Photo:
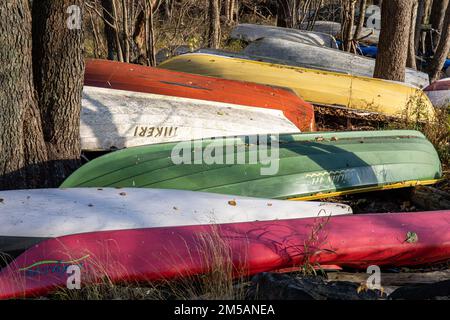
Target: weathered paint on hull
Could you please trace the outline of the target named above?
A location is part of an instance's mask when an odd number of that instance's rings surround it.
[[[375,59],[373,59],[331,48],[322,47],[275,38],[264,38],[249,44],[242,52],[244,54],[271,58],[283,60],[283,64],[308,68],[319,69],[365,77],[373,77],[375,65]],[[406,68],[405,83],[423,88],[429,85],[429,78],[427,74],[410,68]]]
[[[137,187],[179,189],[246,196],[281,199],[324,198],[336,192],[347,193],[364,192],[368,188],[377,190],[414,184],[428,184],[436,182],[442,175],[441,165],[436,151],[433,146],[419,131],[393,131],[347,132],[331,132],[285,135],[268,139],[267,147],[270,153],[264,149],[258,149],[255,136],[239,137],[179,143],[172,143],[139,147],[122,150],[98,158],[86,164],[75,172],[63,183],[62,187]]]
[[[307,43],[313,45],[334,48],[338,48],[335,38],[329,34],[318,32],[304,30],[300,30],[289,28],[285,28],[266,25],[246,24],[239,24],[231,32],[230,38],[250,42],[256,41],[261,38],[269,37],[273,37],[281,39],[285,39],[301,43]]]
[[[162,63],[159,67],[167,69],[229,79],[249,81],[266,84],[289,87],[305,100],[314,104],[335,107],[347,108],[363,112],[378,113],[394,117],[405,117],[422,121],[431,121],[435,119],[435,111],[427,96],[419,89],[412,86],[376,79],[290,66],[262,62],[203,53],[193,53],[175,57]],[[419,107],[421,112],[416,112]]]
[[[319,32],[329,34],[333,36],[341,36],[341,25],[339,22],[325,21],[315,21],[312,27],[312,31]],[[361,31],[360,38],[363,38],[362,42],[363,41],[370,44],[377,44],[379,40],[380,30],[373,28],[363,27]],[[303,28],[307,28],[309,24],[304,23],[300,26]],[[352,33],[353,35],[357,26],[353,26]]]
[[[91,151],[97,151],[127,148],[141,145],[236,135],[296,132],[301,132],[280,110],[236,105],[217,102],[119,90],[85,86],[83,92],[80,132],[82,150]]]
[[[132,229],[200,225],[215,223],[230,223],[273,220],[351,214],[352,210],[348,205],[320,202],[298,202],[223,195],[210,193],[176,190],[137,188],[122,189],[110,188],[71,188],[69,189],[44,189],[0,191],[2,202],[0,209],[0,253],[24,250],[44,239],[80,233]]]
[[[306,264],[334,265],[365,270],[368,266],[393,267],[424,265],[448,260],[450,256],[450,211],[434,211],[429,212],[372,214],[324,218],[309,218],[288,220],[215,225],[175,227],[88,233],[47,240],[28,250],[0,272],[0,298],[5,299],[47,294],[58,287],[64,287],[67,282],[66,266],[79,265],[83,276],[82,287],[106,278],[112,282],[126,281],[130,282],[168,280],[199,276],[210,273],[217,247],[210,247],[210,242],[217,246],[219,240],[223,250],[230,253],[225,262],[233,266],[233,276],[249,276],[262,272],[287,268]]]
[[[186,98],[219,102],[279,110],[302,131],[314,131],[315,127],[313,107],[301,99],[291,90],[252,83],[213,78],[137,65],[104,60],[91,60],[86,60],[85,85],[90,86],[131,91]]]

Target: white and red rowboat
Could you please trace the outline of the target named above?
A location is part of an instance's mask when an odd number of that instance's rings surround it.
[[[170,227],[179,226],[232,223],[336,215],[351,214],[353,210],[347,205],[319,202],[298,202],[224,195],[201,192],[159,189],[135,188],[124,189],[108,188],[71,188],[67,189],[47,189],[0,191],[2,202],[0,206],[0,252],[14,252],[23,250],[44,239],[80,233],[129,229]]]
[[[67,267],[75,265],[80,268],[82,286],[107,278],[110,282],[137,281],[153,281],[186,278],[192,280],[192,276],[210,274],[217,249],[230,254],[222,256],[222,262],[233,270],[234,275],[251,275],[261,272],[299,266],[305,263],[350,267],[364,269],[371,265],[386,266],[403,266],[422,265],[450,259],[450,211],[429,212],[373,214],[235,223],[230,224],[166,227],[86,233],[46,240],[32,247],[0,271],[0,298],[14,298],[46,294],[57,288],[66,286],[68,278]]]

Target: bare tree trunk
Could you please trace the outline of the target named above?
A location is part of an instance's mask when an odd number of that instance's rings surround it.
[[[155,6],[158,1],[152,0],[144,0],[144,6],[143,10],[139,13],[135,23],[134,30],[133,39],[138,49],[138,54],[137,63],[144,64],[152,66],[156,66],[155,38],[154,33],[153,15],[155,10]]]
[[[153,18],[153,2],[149,0],[148,5],[146,2],[146,13],[147,11],[146,20],[146,39],[147,57],[148,65],[152,66],[156,66],[156,59],[155,40],[155,36]]]
[[[419,48],[420,42],[422,35],[422,26],[425,22],[424,20],[425,16],[426,4],[427,0],[418,0],[417,11],[416,21],[414,35],[414,51],[418,56],[419,54]]]
[[[114,60],[115,52],[117,49],[115,45],[115,36],[114,38],[115,30],[110,26],[115,24],[114,20],[112,16],[113,9],[112,2],[114,0],[101,0],[102,9],[104,22],[104,31],[106,39],[108,52],[108,59],[110,60]]]
[[[38,95],[38,100],[43,126],[44,138],[48,149],[49,160],[53,162],[51,167],[53,182],[58,185],[74,170],[79,166],[80,152],[80,122],[81,100],[84,79],[83,30],[67,28],[66,21],[67,17],[66,9],[73,4],[83,9],[84,0],[40,0],[33,3],[33,60],[34,82]]]
[[[230,14],[230,0],[225,0],[224,3],[224,13],[227,25],[228,24],[229,24],[231,19]]]
[[[436,30],[435,36],[427,41],[427,51],[431,54],[433,54],[439,44],[444,20],[445,13],[449,3],[449,0],[434,0],[431,8],[430,17],[430,23],[432,28]]]
[[[0,3],[0,32],[2,36],[0,40],[0,73],[1,77],[0,96],[0,189],[7,189],[33,187],[38,187],[46,171],[45,164],[47,157],[38,106],[34,93],[32,67],[32,32],[31,15],[28,0],[11,0]]]
[[[348,51],[348,52],[352,51],[353,45],[353,40],[352,33],[354,24],[354,20],[355,8],[356,0],[343,0],[342,5],[343,3],[342,10],[343,14],[342,21],[343,21],[342,28],[342,34],[341,39],[342,37],[344,51]]]
[[[434,81],[439,78],[439,74],[444,64],[450,50],[450,5],[447,7],[442,29],[441,41],[440,41],[435,54],[431,62],[429,67],[429,71],[430,81]]]
[[[172,19],[172,15],[174,7],[174,1],[176,0],[164,0],[164,15],[167,20],[171,20]]]
[[[432,4],[433,0],[425,0],[425,7],[424,11],[423,24],[428,24],[431,22],[429,22],[431,11]],[[420,51],[424,56],[427,52],[427,41],[429,41],[429,39],[426,32],[422,32],[419,45],[421,46]]]
[[[2,35],[0,42],[0,71],[2,82],[0,89],[0,148],[0,189],[46,187],[56,187],[78,166],[80,157],[79,126],[84,71],[83,40],[82,29],[68,29],[66,9],[73,5],[83,10],[83,0],[63,0],[59,1],[47,0],[33,1],[32,18],[29,0],[11,0],[0,3],[0,31]]]
[[[101,41],[99,36],[98,33],[96,22],[93,15],[91,11],[89,9],[89,16],[92,30],[93,34],[94,53],[94,57],[98,59],[101,55],[101,51],[103,51],[100,49],[101,45]]]
[[[233,23],[234,19],[235,4],[235,0],[225,0],[224,5],[224,12],[226,23],[229,25]]]
[[[126,0],[122,0],[122,18],[123,30],[124,56],[124,61],[128,63],[130,62],[130,35],[128,25],[129,22],[128,5]]]
[[[415,38],[416,24],[417,20],[418,6],[418,0],[410,0],[413,2],[411,12],[410,24],[411,23],[409,35],[409,41],[408,48],[407,61],[406,66],[410,68],[417,69],[416,62]]]
[[[356,40],[359,39],[361,32],[364,26],[365,16],[366,9],[367,5],[367,0],[360,0],[359,13],[359,18],[354,35],[354,39]]]
[[[277,26],[281,27],[292,28],[296,28],[298,20],[298,0],[277,0],[278,7],[277,8]]]
[[[230,1],[229,8],[229,22],[230,24],[234,22],[235,10],[236,5],[235,4],[236,0],[228,0]]]
[[[219,48],[220,44],[220,0],[209,0],[209,46],[216,49]]]
[[[112,17],[114,21],[114,34],[115,44],[117,51],[117,55],[118,59],[120,62],[124,62],[124,57],[121,43],[119,33],[118,19],[117,8],[115,0],[111,0],[112,4]]]
[[[382,5],[381,20],[381,28],[374,77],[384,79],[404,82],[409,38],[412,3],[410,0],[398,0],[396,1],[383,1]]]

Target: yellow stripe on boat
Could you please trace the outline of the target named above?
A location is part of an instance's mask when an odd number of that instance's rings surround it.
[[[252,82],[290,88],[306,101],[319,105],[340,107],[369,112],[381,113],[389,116],[400,117],[407,117],[412,120],[426,121],[435,119],[435,111],[430,101],[423,91],[413,86],[401,83],[371,78],[276,64],[217,55],[202,53],[191,53],[178,56],[168,60],[158,66],[161,68],[214,77]]]
[[[376,191],[388,190],[419,186],[422,185],[431,185],[437,183],[443,179],[433,179],[431,180],[416,180],[408,181],[392,184],[385,185],[351,189],[337,192],[319,193],[313,195],[302,197],[290,198],[287,200],[296,201],[302,201],[315,200],[352,194]]]

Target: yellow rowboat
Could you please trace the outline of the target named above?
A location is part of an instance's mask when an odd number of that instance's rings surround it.
[[[244,59],[225,55],[201,53],[196,52],[177,56],[162,63],[158,66],[161,68],[214,77],[251,82],[291,88],[303,99],[317,105],[347,108],[363,112],[378,113],[395,117],[405,117],[410,120],[427,121],[433,120],[435,116],[435,111],[430,101],[423,91],[411,85],[378,79],[310,69]]]

